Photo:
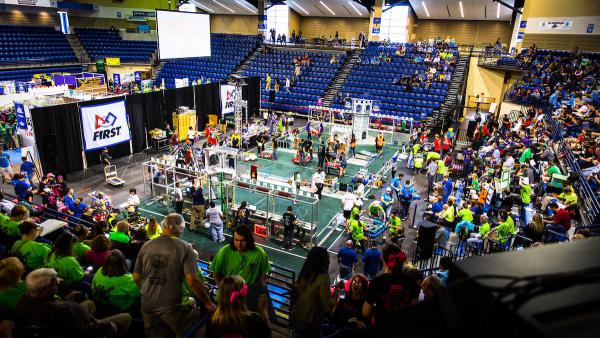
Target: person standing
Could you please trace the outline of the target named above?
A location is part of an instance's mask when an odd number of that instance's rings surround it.
[[[329,267],[329,255],[326,249],[322,247],[315,246],[310,250],[299,274],[298,281],[294,286],[292,290],[292,299],[295,305],[292,309],[290,316],[295,338],[303,338],[307,337],[314,338],[322,337],[321,326],[323,319],[326,315],[330,314],[338,297],[340,288],[336,287],[333,296],[330,291],[330,281],[328,273]]]
[[[352,191],[352,187],[348,186],[347,191],[343,196],[342,198],[343,214],[345,219],[348,220],[350,217],[352,210],[354,207],[357,201],[357,197],[356,196]]]
[[[383,133],[380,132],[376,137],[375,142],[375,147],[376,153],[381,157],[379,158],[383,158],[382,154],[383,150],[384,138]]]
[[[206,215],[208,216],[211,227],[212,238],[214,242],[224,242],[225,240],[223,233],[223,214],[220,208],[217,208],[214,202],[212,200],[209,205],[211,207],[206,211]]]
[[[2,182],[4,185],[6,181],[5,178],[7,173],[9,176],[9,181],[13,176],[12,163],[10,158],[10,154],[4,153],[2,149],[0,149],[0,174],[2,174]]]
[[[435,182],[436,175],[438,170],[438,166],[436,161],[435,160],[431,160],[428,165],[427,167],[427,171],[426,173],[428,181],[428,192],[431,191]]]
[[[350,144],[350,155],[351,153],[353,157],[356,157],[356,143],[357,145],[356,137],[354,133],[352,133]]]
[[[193,144],[194,144],[196,133],[192,126],[190,126],[188,130],[188,140],[190,140],[190,143]]]
[[[353,247],[354,243],[351,240],[347,240],[345,246],[340,249],[337,255],[337,258],[339,266],[339,274],[340,278],[345,280],[350,278],[355,267],[358,262],[358,256],[356,252]]]
[[[291,82],[288,76],[286,76],[285,81],[285,89],[287,93],[290,93],[290,90]]]
[[[101,153],[100,157],[101,163],[105,166],[107,166],[111,164],[111,159],[112,159],[107,148],[104,148]]]
[[[323,139],[322,138],[318,148],[318,167],[323,167],[324,165],[326,150],[325,144]]]
[[[275,162],[276,161],[278,160],[277,151],[278,146],[278,142],[276,137],[273,137],[272,142],[273,146],[272,147],[273,149],[272,158]]]
[[[22,163],[20,167],[20,173],[25,174],[28,181],[30,185],[33,185],[33,174],[36,168],[35,164],[27,159],[24,155],[22,158]]]
[[[376,276],[379,271],[382,268],[381,253],[377,247],[377,241],[371,241],[369,249],[363,254],[362,260],[364,264],[363,268],[363,272],[365,276],[367,276],[369,280],[373,280]]]
[[[173,191],[174,196],[175,212],[181,215],[183,210],[183,202],[184,204],[183,192],[181,188],[180,182],[176,182],[174,192]]]
[[[196,222],[199,218],[199,220],[201,227],[204,223],[205,205],[205,200],[203,194],[203,190],[201,186],[196,187],[198,188],[192,188],[192,197],[193,203],[192,201],[191,215],[189,229],[193,230],[197,227]]]
[[[219,284],[228,276],[239,275],[245,280],[248,285],[248,291],[246,299],[246,304],[251,311],[257,311],[270,327],[269,302],[269,297],[266,282],[266,276],[272,270],[267,256],[263,249],[255,245],[254,238],[250,228],[246,225],[241,225],[236,228],[231,239],[230,243],[221,248],[211,263],[210,268],[213,273],[215,281]]]
[[[322,167],[319,166],[314,174],[313,173],[312,180],[317,189],[316,191],[316,195],[317,195],[319,200],[321,200],[322,196],[322,191],[324,186],[325,174],[322,169]]]
[[[297,225],[298,221],[297,217],[293,213],[293,206],[288,206],[286,213],[283,214],[283,228],[284,232],[283,239],[283,249],[289,250],[293,250],[293,236],[294,226]]]
[[[209,297],[202,281],[198,276],[197,255],[190,244],[178,238],[184,231],[185,223],[184,218],[179,214],[170,213],[162,222],[163,232],[161,236],[144,244],[138,255],[134,270],[133,279],[140,289],[141,299],[141,310],[144,322],[145,333],[148,337],[181,336],[190,329],[199,318],[198,314],[194,311],[184,308],[181,302],[183,294],[183,285],[185,281],[194,295],[200,299],[207,311],[214,312],[215,306]]]

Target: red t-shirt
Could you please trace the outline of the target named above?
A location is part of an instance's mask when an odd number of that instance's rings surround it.
[[[571,227],[571,218],[569,213],[567,210],[560,208],[555,214],[553,218],[553,220],[557,225],[561,225],[567,232]]]

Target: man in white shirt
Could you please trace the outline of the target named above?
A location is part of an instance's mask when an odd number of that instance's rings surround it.
[[[316,193],[318,197],[319,201],[322,197],[322,192],[324,184],[325,177],[325,173],[323,171],[321,167],[318,167],[316,172],[312,175],[312,183],[316,186],[317,190]]]
[[[178,214],[182,215],[183,207],[183,192],[181,188],[181,186],[179,182],[175,183],[175,188],[173,194],[174,194],[175,210]]]
[[[195,132],[191,126],[190,125],[188,132],[188,138],[193,145],[195,138]]]
[[[291,82],[289,78],[289,77],[286,76],[285,83],[285,88],[286,92],[290,93],[290,88]]]
[[[428,191],[431,191],[435,182],[435,178],[437,173],[438,167],[437,161],[432,160],[428,165],[427,169],[428,187]]]
[[[344,218],[349,219],[351,211],[357,201],[357,199],[356,195],[352,193],[352,188],[348,187],[347,191],[342,198],[343,210]]]

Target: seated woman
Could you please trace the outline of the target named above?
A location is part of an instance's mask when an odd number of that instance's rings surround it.
[[[0,315],[4,318],[10,318],[9,316],[13,315],[16,309],[16,306],[20,300],[26,293],[26,285],[22,278],[25,272],[25,268],[19,259],[15,257],[8,257],[0,261]]]
[[[138,303],[140,296],[140,290],[133,280],[132,274],[127,272],[128,270],[125,257],[119,250],[111,250],[109,255],[104,265],[96,272],[92,281],[92,296],[93,300],[100,304],[107,305],[116,308],[120,311],[129,311],[134,304]]]
[[[12,247],[11,251],[14,256],[18,257],[21,261],[25,263],[26,268],[30,271],[43,267],[45,258],[51,250],[51,246],[47,244],[35,241],[42,232],[42,228],[38,227],[33,221],[24,221],[19,224],[19,228],[21,233],[21,240],[16,241]]]
[[[346,294],[344,298],[339,298],[332,311],[332,317],[333,321],[339,328],[356,329],[365,328],[370,324],[369,319],[364,317],[362,313],[362,307],[366,299],[368,287],[368,280],[363,274],[359,274],[352,277],[346,287]]]
[[[85,274],[83,269],[77,260],[73,255],[73,247],[76,237],[69,232],[65,232],[56,239],[54,248],[51,253],[47,256],[45,264],[47,268],[53,268],[57,273],[59,278],[63,279],[66,287],[79,287],[78,283],[83,281]]]
[[[542,242],[544,237],[545,231],[545,227],[541,213],[535,213],[532,218],[532,222],[526,225],[522,229],[523,235],[532,241],[530,242],[525,242],[523,246],[529,246],[534,243],[538,242]]]

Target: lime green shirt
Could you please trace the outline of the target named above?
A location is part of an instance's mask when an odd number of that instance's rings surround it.
[[[446,166],[445,167],[445,162],[441,160],[438,160],[438,167],[437,174],[444,175],[447,173]]]
[[[21,260],[29,270],[32,270],[44,267],[44,261],[51,249],[50,245],[43,243],[38,242],[31,240],[17,240],[13,245],[11,250],[12,254]]]
[[[350,230],[352,237],[353,240],[358,241],[365,239],[364,232],[364,222],[356,220],[352,220],[350,224]]]
[[[351,209],[350,218],[351,219],[355,219],[359,214],[360,216],[360,209],[356,206],[355,206]]]
[[[431,151],[427,153],[426,160],[429,161],[430,159],[434,159],[436,160],[440,159],[440,154],[436,152]]]
[[[578,203],[578,199],[577,195],[573,192],[567,194],[563,192],[558,197],[563,200],[564,200],[567,205],[575,205]]]
[[[127,234],[117,231],[113,232],[111,232],[109,236],[109,240],[125,244],[129,243],[131,239]]]
[[[186,279],[184,277],[183,284],[183,288],[182,295],[183,293],[182,301],[182,305],[186,306],[190,304],[189,296],[193,296]],[[205,283],[205,278],[200,268],[198,268],[198,276],[202,283]]]
[[[91,249],[88,245],[83,242],[76,242],[73,247],[73,251],[78,260],[81,261],[85,258],[86,253]]]
[[[463,208],[458,212],[457,216],[461,218],[462,221],[467,221],[472,222],[473,220],[473,214],[470,209]]]
[[[530,185],[522,185],[520,191],[520,195],[521,199],[524,204],[529,204],[531,201],[531,193],[532,189]]]
[[[58,277],[64,279],[67,284],[78,282],[82,280],[84,276],[84,272],[81,266],[77,261],[75,257],[71,256],[58,256],[53,252],[46,260],[46,267],[55,269],[57,271]]]
[[[158,237],[162,234],[162,230],[161,226],[157,224],[156,227],[155,233],[153,234],[150,233],[148,224],[146,224],[145,229],[148,239],[154,239]]]
[[[455,218],[455,213],[454,206],[450,207],[446,208],[448,209],[442,211],[441,216],[443,218],[447,221],[449,222],[453,222]]]
[[[485,239],[490,231],[490,226],[489,222],[482,224],[479,229],[479,234],[483,240],[484,239]]]
[[[15,221],[10,221],[12,220],[8,219],[1,222],[0,227],[1,228],[3,233],[9,236],[19,236],[21,235],[20,231],[18,227],[19,223]]]
[[[390,231],[393,233],[396,233],[398,228],[401,226],[401,221],[400,217],[394,216],[396,217],[390,217],[389,222]]]
[[[509,234],[514,234],[515,232],[515,227],[514,220],[509,216],[508,216],[505,222],[502,223],[498,225],[498,239],[501,244],[505,243],[507,239]]]
[[[257,246],[255,250],[248,250],[242,253],[231,248],[230,245],[226,245],[221,248],[212,262],[211,261],[210,269],[213,273],[217,273],[224,277],[235,275],[239,275],[245,280],[247,284],[255,284],[259,282],[262,275],[265,275],[271,271],[271,267],[267,256],[263,249]]]
[[[140,291],[136,284],[134,283],[132,274],[128,273],[118,276],[109,277],[103,274],[103,270],[101,267],[94,275],[92,282],[92,297],[97,301],[104,304],[109,304],[115,306],[124,311],[127,310],[140,299]]]
[[[26,285],[25,281],[20,281],[15,287],[3,289],[0,289],[0,307],[10,313],[14,313],[16,310],[16,306],[20,300],[26,293]]]
[[[369,207],[369,214],[374,217],[376,217],[380,215],[381,214],[385,213],[385,211],[381,205],[378,201],[374,201],[376,202],[371,203]],[[351,220],[355,220],[355,218],[351,218]]]

